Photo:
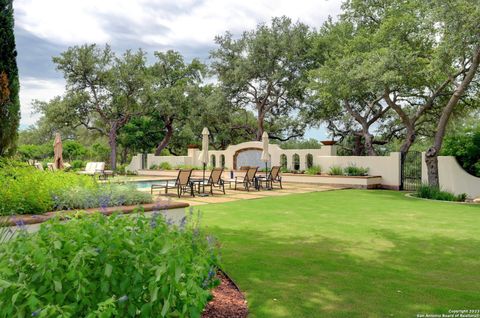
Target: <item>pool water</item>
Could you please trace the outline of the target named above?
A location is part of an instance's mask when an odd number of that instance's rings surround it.
[[[150,189],[153,184],[158,185],[165,185],[166,183],[166,181],[160,180],[148,180],[144,181],[134,181],[131,183],[136,185],[137,189]],[[175,182],[169,182],[172,184]]]

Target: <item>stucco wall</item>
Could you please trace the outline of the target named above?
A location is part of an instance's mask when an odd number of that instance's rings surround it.
[[[354,165],[358,167],[364,167],[369,168],[369,175],[374,176],[382,176],[382,185],[392,189],[399,189],[401,182],[400,153],[393,152],[388,156],[318,156],[314,161],[322,167],[322,171],[327,172],[333,166],[340,166],[344,168],[350,165]]]
[[[293,169],[293,157],[295,154],[299,154],[300,164],[300,170],[306,169],[306,158],[307,154],[311,154],[315,162],[315,157],[320,156],[332,156],[336,155],[336,146],[323,146],[319,149],[281,149],[277,144],[269,144],[269,152],[271,156],[271,166],[280,165],[280,155],[287,155],[287,165],[289,169]],[[244,149],[257,149],[261,151],[263,146],[262,142],[256,141],[252,141],[230,146],[226,149],[220,151],[210,150],[209,153],[210,158],[213,154],[216,159],[216,166],[220,168],[220,156],[225,155],[225,167],[230,168],[228,169],[236,168],[234,162],[235,154]],[[194,165],[201,165],[198,159],[199,151],[195,152],[191,149],[191,153],[193,156]]]
[[[455,157],[451,156],[439,156],[438,159],[439,177],[439,181],[441,189],[457,194],[466,193],[469,198],[475,198],[480,197],[480,178],[471,175],[464,170],[458,163]],[[422,182],[428,183],[428,179],[427,168],[425,162],[425,153],[422,153]]]
[[[188,156],[156,156],[153,154],[148,154],[147,157],[147,167],[145,168],[150,168],[153,164],[158,165],[164,162],[168,162],[172,167],[175,167],[181,165],[192,165],[192,158]]]

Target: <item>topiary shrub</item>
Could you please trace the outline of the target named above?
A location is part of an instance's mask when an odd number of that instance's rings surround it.
[[[155,214],[151,219],[144,216],[126,216],[114,215],[110,217],[96,214],[62,223],[58,219],[44,223],[38,232],[33,234],[21,233],[14,239],[0,245],[0,317],[89,317],[199,317],[210,296],[210,289],[216,285],[215,272],[218,259],[215,244],[211,239],[205,239],[194,222],[182,222],[183,229],[169,226],[159,214]]]

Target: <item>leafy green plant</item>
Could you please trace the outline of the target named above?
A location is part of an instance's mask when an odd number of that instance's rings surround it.
[[[333,165],[335,166],[331,166],[329,170],[329,174],[332,175],[342,175],[344,174],[343,170],[341,166],[337,166]]]
[[[174,168],[179,169],[188,169],[199,170],[203,170],[203,167],[201,166],[185,165],[178,165]]]
[[[465,194],[456,195],[447,191],[442,191],[439,187],[431,186],[427,184],[422,184],[417,190],[415,194],[416,197],[435,200],[465,202],[467,195]]]
[[[182,222],[182,229],[168,225],[160,213],[155,213],[150,219],[141,214],[137,216],[125,216],[115,215],[108,217],[98,214],[86,216],[63,223],[56,219],[43,224],[38,232],[33,234],[22,233],[15,239],[0,245],[0,317],[12,317],[21,314],[25,317],[199,317],[210,296],[210,289],[216,285],[215,271],[218,260],[215,241],[205,238],[191,216]]]
[[[146,203],[151,202],[151,198],[148,194],[138,191],[133,187],[114,185],[100,185],[90,176],[80,175],[73,173],[60,171],[54,172],[40,171],[28,165],[10,160],[0,160],[0,215],[21,214],[37,214],[60,209],[67,209],[93,207],[98,203],[97,207],[130,204]]]
[[[344,170],[344,174],[348,176],[367,176],[368,174],[369,168],[367,167],[358,167],[354,165],[348,165]]]
[[[172,170],[172,167],[170,163],[166,162],[162,162],[159,166],[159,169],[162,170]]]
[[[307,173],[305,174],[313,175],[317,175],[321,174],[322,170],[321,166],[317,165],[316,166],[312,166],[305,171]]]
[[[74,170],[80,170],[84,168],[86,164],[83,160],[73,160],[71,163],[71,169]]]
[[[138,191],[133,184],[124,185],[114,184],[100,184],[95,188],[73,187],[56,192],[53,197],[54,201],[54,210],[83,209],[99,207],[103,208],[113,206],[134,205],[152,202],[152,198],[149,193]]]

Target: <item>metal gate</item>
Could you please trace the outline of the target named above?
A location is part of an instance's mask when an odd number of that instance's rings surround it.
[[[422,157],[421,152],[415,151],[411,151],[404,154],[403,167],[401,173],[401,189],[408,191],[416,191],[421,184],[422,180]]]

